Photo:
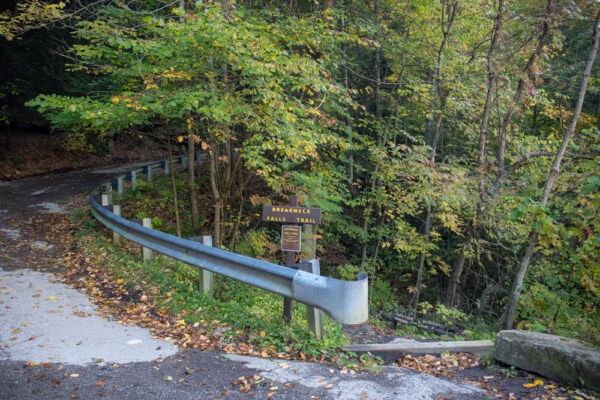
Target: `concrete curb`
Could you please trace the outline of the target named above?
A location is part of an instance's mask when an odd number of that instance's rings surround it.
[[[377,344],[366,344],[345,346],[344,350],[359,353],[369,352],[380,357],[387,362],[393,362],[405,354],[416,355],[426,355],[424,354],[438,355],[444,352],[449,351],[454,353],[461,352],[466,352],[484,356],[494,349],[494,342],[490,340],[476,340],[474,341],[434,342],[409,342]]]

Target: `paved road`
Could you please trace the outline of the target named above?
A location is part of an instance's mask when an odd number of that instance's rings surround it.
[[[475,386],[434,377],[406,369],[387,367],[379,374],[356,373],[321,364],[305,363],[231,355],[215,351],[179,350],[169,342],[152,338],[149,331],[138,327],[124,326],[100,317],[86,296],[60,281],[62,243],[57,242],[51,229],[37,230],[35,221],[52,219],[59,213],[71,213],[73,198],[89,191],[104,179],[106,175],[86,172],[72,172],[0,184],[0,399],[167,399],[214,399],[261,398],[284,399],[431,399],[443,398],[484,399],[484,392]]]

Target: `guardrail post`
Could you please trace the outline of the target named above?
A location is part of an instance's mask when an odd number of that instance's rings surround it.
[[[150,165],[148,165],[144,167],[144,173],[146,173],[147,177],[147,182],[150,183],[152,182],[152,166]]]
[[[108,182],[102,186],[102,195],[106,195],[108,200],[107,201],[107,205],[105,206],[112,205],[113,194],[112,185],[110,182]],[[100,203],[103,205],[105,204]]]
[[[162,160],[161,163],[161,167],[164,171],[165,174],[168,174],[169,172],[169,161],[167,160]]]
[[[120,196],[122,196],[123,192],[123,177],[118,177],[117,180],[117,194]]]
[[[144,262],[150,262],[152,259],[152,250],[148,248],[142,246],[142,257]],[[152,228],[151,223],[151,218],[143,218],[142,221],[142,225],[147,228]]]
[[[112,194],[108,193],[106,194],[101,194],[101,205],[104,207],[109,207],[111,204],[112,206]]]
[[[187,157],[183,156],[180,156],[178,159],[178,161],[179,165],[183,167],[184,165],[185,167],[185,164]]]
[[[318,340],[322,340],[324,335],[324,318],[322,310],[310,305],[306,305],[307,311],[308,326],[310,331],[313,332]],[[307,262],[299,264],[299,268],[305,271],[312,273],[316,275],[320,275],[320,265],[318,259],[313,259]]]
[[[206,296],[212,295],[213,283],[213,272],[200,268],[199,271],[199,289],[202,294]],[[199,242],[207,246],[212,247],[212,236],[194,236],[187,239],[195,242]]]
[[[199,272],[199,288],[202,294],[206,296],[212,295],[213,283],[213,273],[205,269],[201,268]],[[201,243],[207,246],[212,246],[212,236],[201,236]]]
[[[121,236],[115,231],[113,231],[113,244],[115,245],[119,245],[120,243],[120,238]],[[121,216],[121,206],[119,205],[113,205],[113,214],[115,214],[117,216]]]
[[[131,190],[134,191],[135,191],[136,187],[137,177],[137,171],[133,170],[131,171],[129,171],[129,179],[131,182]]]

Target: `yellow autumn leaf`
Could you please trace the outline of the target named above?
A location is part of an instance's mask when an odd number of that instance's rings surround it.
[[[112,98],[112,102],[115,103],[119,102],[120,100],[118,96],[116,96]]]
[[[528,388],[532,388],[540,385],[544,385],[544,382],[542,380],[536,379],[533,383],[523,384],[523,387]]]
[[[260,336],[263,337],[265,337],[266,333],[264,330],[260,332]]]
[[[183,142],[184,139],[183,136],[178,136],[178,141],[179,143]]]

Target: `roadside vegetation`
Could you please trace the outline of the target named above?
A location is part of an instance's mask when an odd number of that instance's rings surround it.
[[[327,318],[325,342],[320,344],[307,330],[304,305],[297,307],[290,325],[285,324],[282,318],[282,301],[281,297],[217,275],[213,300],[205,299],[197,292],[198,272],[195,268],[161,257],[148,268],[161,271],[157,276],[166,281],[153,281],[164,296],[161,301],[169,305],[170,313],[179,314],[183,309],[187,313],[199,309],[205,310],[203,317],[191,316],[188,320],[196,323],[198,319],[224,321],[233,324],[228,334],[240,329],[245,336],[250,329],[250,343],[254,344],[257,337],[260,344],[264,338],[275,340],[277,350],[289,352],[295,346],[301,351],[311,356],[333,350],[339,351],[350,339],[342,331],[340,326],[333,323]],[[173,211],[174,201],[170,176],[159,172],[150,184],[143,178],[139,179],[134,191],[128,185],[122,196],[114,199],[121,207],[121,215],[128,219],[139,218],[151,218],[153,229],[176,235],[177,226]],[[222,246],[230,251],[284,265],[285,255],[279,250],[280,236],[279,224],[262,223],[260,215],[263,206],[248,199],[240,208],[246,211],[239,219],[237,240],[228,241],[232,247]],[[495,330],[483,320],[473,318],[454,308],[447,308],[441,304],[434,306],[422,301],[420,317],[430,321],[457,328],[456,334],[439,334],[418,326],[406,326],[399,324],[395,334],[421,339],[436,340],[466,340],[493,338]],[[383,328],[391,335],[390,322],[385,319],[386,310],[400,311],[397,305],[386,303],[385,294],[375,290],[371,296],[371,325]],[[207,167],[205,162],[200,165],[196,179],[197,195],[201,203],[211,204],[209,184],[205,174]],[[325,275],[341,279],[356,280],[356,273],[338,268],[324,254],[321,259]],[[181,236],[185,238],[195,236],[187,199],[180,203]],[[120,277],[120,269],[125,268],[125,273],[137,282],[148,279],[134,268],[124,266],[110,257],[107,264]],[[187,172],[177,168],[174,173],[176,190],[181,198],[188,199]],[[268,186],[257,178],[248,189],[249,198],[268,198]],[[210,220],[211,212],[210,207],[200,207],[201,233],[208,234],[212,232]],[[128,245],[132,262],[139,263],[139,250]],[[108,251],[107,246],[102,244],[103,252]],[[303,254],[299,256],[307,259],[311,255]],[[213,306],[206,309],[206,300]],[[198,305],[199,299],[203,299],[205,303]]]

